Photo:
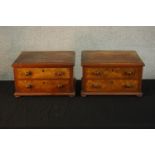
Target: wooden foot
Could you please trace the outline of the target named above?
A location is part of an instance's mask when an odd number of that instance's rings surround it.
[[[19,98],[21,96],[15,95],[16,98]]]
[[[74,94],[70,95],[68,96],[70,97],[74,97],[76,95]]]
[[[83,97],[86,97],[88,95],[81,93],[82,98]]]

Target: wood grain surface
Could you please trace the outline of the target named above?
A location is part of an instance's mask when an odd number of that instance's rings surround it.
[[[143,62],[135,51],[83,51],[82,54],[81,62],[83,71],[82,82],[82,89],[81,94],[82,96],[91,95],[133,95],[142,96],[142,76],[144,63]]]
[[[15,87],[15,91],[14,95],[17,97],[21,96],[44,95],[65,95],[74,96],[75,94],[75,83],[73,70],[75,58],[75,53],[71,51],[56,51],[42,52],[38,51],[40,52],[22,52],[20,55],[16,60],[13,65],[14,71]]]

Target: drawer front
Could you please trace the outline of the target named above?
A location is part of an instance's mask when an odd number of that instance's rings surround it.
[[[71,69],[69,68],[16,68],[15,71],[17,80],[18,79],[66,79],[70,78],[71,74]]]
[[[84,74],[85,78],[94,79],[107,79],[111,78],[116,79],[133,79],[138,78],[139,70],[139,68],[133,67],[134,68],[124,67],[119,67],[121,68],[115,67],[104,67],[102,68],[85,68],[84,70]]]
[[[28,93],[33,92],[37,93],[38,91],[38,93],[45,92],[43,93],[50,92],[48,93],[53,92],[70,92],[71,89],[70,82],[69,80],[17,80],[16,83],[16,91],[19,92],[23,92]]]
[[[85,85],[85,91],[90,92],[137,92],[138,90],[139,84],[138,80],[86,80]]]

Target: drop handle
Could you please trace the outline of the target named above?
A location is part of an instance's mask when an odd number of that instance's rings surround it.
[[[33,87],[32,84],[28,84],[26,87],[26,88],[31,89]]]
[[[56,72],[55,74],[56,76],[60,76],[64,75],[64,72]]]
[[[126,84],[122,86],[125,88],[133,88],[135,86],[132,84]]]
[[[59,84],[58,83],[57,88],[62,89],[60,88],[64,88],[64,85],[63,84]]]
[[[30,71],[28,71],[24,74],[27,76],[31,76],[32,74],[32,72]]]
[[[97,76],[101,76],[102,74],[102,72],[98,71],[94,71],[96,72],[91,73]]]
[[[136,74],[132,71],[125,71],[124,74],[130,76]]]
[[[91,84],[92,88],[100,88],[102,87],[98,84],[92,84],[92,86]]]

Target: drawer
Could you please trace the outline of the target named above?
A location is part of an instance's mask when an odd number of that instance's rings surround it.
[[[139,68],[133,67],[134,68],[128,67],[104,67],[100,68],[101,67],[97,68],[84,68],[84,77],[90,79],[107,79],[111,78],[116,79],[133,79],[138,78],[139,70]]]
[[[69,80],[17,80],[16,83],[16,90],[17,92],[26,93],[31,93],[29,92],[34,93],[32,92],[36,93],[40,93],[44,92],[44,93],[48,92],[47,93],[53,92],[57,93],[55,92],[70,92],[71,89],[70,82]]]
[[[85,91],[90,92],[137,92],[138,90],[139,84],[138,80],[86,80],[85,85]]]
[[[66,79],[70,78],[71,74],[71,69],[69,68],[15,68],[15,72],[17,80],[18,79]]]

